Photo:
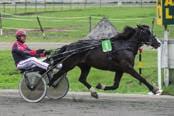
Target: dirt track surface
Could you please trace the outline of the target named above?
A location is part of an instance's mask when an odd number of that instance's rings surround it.
[[[67,96],[60,100],[53,100],[46,98],[42,101],[39,103],[28,103],[23,100],[18,94],[17,92],[13,93],[0,92],[0,116],[61,116],[114,116],[174,116],[174,97],[166,96],[157,96],[137,95],[133,95],[111,94],[98,94],[100,95],[100,99],[94,99],[90,97],[89,93],[69,93]]]

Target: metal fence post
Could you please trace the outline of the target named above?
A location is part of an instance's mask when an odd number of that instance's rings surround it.
[[[165,28],[164,31],[164,48],[163,48],[165,52],[164,51],[163,57],[164,55],[164,59],[166,64],[165,63],[164,74],[164,82],[165,86],[168,86],[169,84],[169,68],[168,55],[169,57],[168,52],[168,33],[167,26],[163,27]]]
[[[35,12],[37,12],[37,0],[35,0]]]
[[[0,35],[3,35],[2,22],[2,14],[0,12]]]
[[[54,2],[56,1],[52,0],[52,10],[54,11],[55,8],[53,7],[55,7],[54,4]]]
[[[3,8],[4,14],[6,11],[6,4],[7,3],[3,2]]]
[[[63,10],[64,2],[64,0],[61,0],[61,9],[59,10]]]
[[[25,0],[25,12],[27,12],[27,0]]]
[[[44,6],[45,12],[47,7],[46,1],[47,0],[44,0]]]
[[[140,2],[141,6],[142,9],[143,4],[143,0],[141,0],[141,4]]]
[[[101,0],[100,1],[100,9],[101,7]]]
[[[15,15],[17,12],[17,2],[15,0]]]
[[[84,8],[88,7],[87,6],[87,0],[85,0],[84,4]]]
[[[159,90],[162,90],[162,82],[161,69],[161,45],[158,49],[158,58],[157,56],[158,60],[158,86]]]
[[[72,0],[70,0],[69,3],[70,9],[72,9]]]

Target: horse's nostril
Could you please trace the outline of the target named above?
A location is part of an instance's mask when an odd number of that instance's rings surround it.
[[[161,43],[158,43],[159,46],[161,46]]]

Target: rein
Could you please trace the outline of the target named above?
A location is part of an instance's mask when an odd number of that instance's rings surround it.
[[[60,63],[61,63],[73,55],[78,54],[76,53],[81,53],[89,50],[96,49],[94,48],[98,47],[99,44],[92,44],[94,45],[84,47],[76,48],[78,49],[68,51],[54,55],[55,56],[51,56],[47,59],[50,59],[52,63],[50,64],[52,64],[57,61],[61,60]],[[65,56],[59,57],[61,55],[66,55],[64,54],[70,54]],[[58,57],[57,58],[53,60],[54,57]]]
[[[85,50],[91,49],[91,47],[96,47],[101,44],[93,44],[93,45],[82,47],[72,50],[66,51],[65,52],[54,55],[53,55],[48,58],[60,57],[58,56],[63,55],[73,53],[75,52],[76,53],[84,49]]]

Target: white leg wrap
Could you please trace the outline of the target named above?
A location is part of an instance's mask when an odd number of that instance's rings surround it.
[[[163,91],[162,90],[158,90],[156,94],[154,95],[161,95]]]
[[[94,93],[95,92],[96,92],[95,88],[91,87],[90,90],[90,92]]]
[[[106,86],[102,84],[101,85],[101,89],[104,90]]]

